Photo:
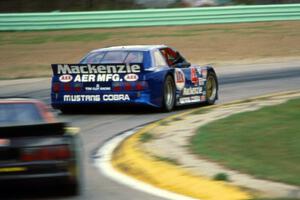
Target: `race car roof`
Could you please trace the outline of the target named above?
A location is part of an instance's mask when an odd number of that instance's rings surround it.
[[[93,50],[92,52],[101,51],[118,51],[122,50],[133,51],[147,51],[155,49],[164,48],[168,47],[164,45],[128,45],[126,46],[115,46],[103,48]]]

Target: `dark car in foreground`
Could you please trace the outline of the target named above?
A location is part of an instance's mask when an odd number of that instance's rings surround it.
[[[80,141],[75,129],[64,123],[57,122],[54,117],[45,104],[39,101],[30,99],[2,98],[0,101],[0,183],[24,181],[31,183],[28,181],[53,181],[53,183],[62,185],[61,189],[67,191],[72,194],[77,194],[80,189],[81,170],[80,169]]]
[[[218,83],[217,76],[214,70],[211,66],[202,66],[190,64],[179,52],[165,45],[141,45],[137,46],[120,46],[97,49],[90,52],[77,64],[52,64],[53,73],[51,95],[51,103],[54,108],[59,109],[64,112],[76,106],[89,105],[104,105],[108,104],[131,105],[144,105],[159,108],[165,111],[170,111],[176,106],[199,103],[214,104],[218,97]]]

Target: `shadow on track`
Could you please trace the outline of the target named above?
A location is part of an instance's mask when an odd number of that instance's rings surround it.
[[[86,106],[76,106],[68,107],[64,108],[61,112],[58,113],[61,115],[74,115],[78,114],[83,115],[99,115],[124,114],[124,115],[129,114],[141,115],[148,114],[152,114],[167,113],[162,110],[162,109],[158,108],[154,108],[149,106],[122,106],[114,105],[98,106],[92,105],[94,106],[88,106],[84,105]],[[202,103],[200,104],[196,104],[186,105],[173,108],[175,109],[169,114],[185,111],[187,110],[206,106],[206,105]]]
[[[123,106],[113,105],[97,106],[95,105],[91,106],[86,105],[82,106],[77,106],[67,107],[62,110],[61,110],[60,114],[65,115],[73,115],[77,114],[84,115],[102,115],[121,114],[125,114],[123,115],[132,114],[137,114],[135,115],[144,114],[151,114],[160,113],[161,111],[160,109],[144,106]]]

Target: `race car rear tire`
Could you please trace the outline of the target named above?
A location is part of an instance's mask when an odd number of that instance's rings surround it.
[[[74,183],[69,183],[66,185],[68,194],[72,196],[79,195],[80,193],[80,187],[78,183],[72,182]]]
[[[211,71],[208,71],[206,82],[206,102],[204,102],[208,105],[213,105],[217,99],[218,97],[218,83],[217,78],[215,73]]]
[[[173,76],[168,75],[165,80],[164,82],[163,91],[163,99],[162,108],[164,112],[168,112],[172,111],[175,105],[175,92],[176,92],[174,80],[172,77]]]
[[[81,194],[83,185],[83,179],[82,175],[81,166],[77,166],[75,167],[76,175],[74,177],[70,177],[65,184],[67,189],[67,193],[72,196]],[[76,165],[80,165],[82,164],[78,164]]]

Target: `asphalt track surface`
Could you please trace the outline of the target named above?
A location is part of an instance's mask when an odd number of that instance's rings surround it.
[[[30,181],[19,185],[9,185],[7,190],[0,192],[0,199],[58,199],[117,200],[157,200],[161,198],[149,195],[120,184],[105,177],[101,173],[94,165],[93,160],[93,155],[96,150],[110,138],[117,134],[140,125],[163,118],[172,114],[188,110],[197,106],[180,108],[171,113],[163,113],[143,108],[114,108],[112,107],[90,112],[78,113],[70,115],[64,115],[57,111],[57,115],[61,120],[71,122],[73,126],[81,127],[81,136],[83,143],[84,186],[82,188],[82,194],[78,196],[70,196],[60,191],[64,190],[52,183],[31,185]],[[279,64],[268,66],[259,65],[229,68],[222,68],[216,70],[219,77],[220,89],[218,104],[265,94],[300,89],[300,63],[289,63],[283,67]],[[49,96],[50,90],[50,78],[39,78],[37,79],[28,79],[9,81],[0,81],[0,97],[5,97],[12,96],[37,98],[49,104],[50,100]]]

